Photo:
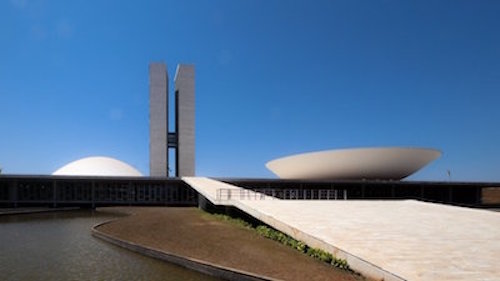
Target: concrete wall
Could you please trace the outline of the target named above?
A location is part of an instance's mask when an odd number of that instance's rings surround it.
[[[195,72],[194,65],[184,65],[180,64],[177,68],[176,74],[174,79],[176,98],[176,114],[177,118],[176,123],[176,127],[178,138],[177,161],[176,170],[179,177],[195,175],[195,86],[194,82],[195,76]]]
[[[167,144],[168,122],[168,76],[166,66],[164,63],[151,63],[149,67],[150,103],[149,121],[150,123],[150,156],[150,176],[161,177],[165,177],[169,174],[167,169],[168,162],[168,149]]]

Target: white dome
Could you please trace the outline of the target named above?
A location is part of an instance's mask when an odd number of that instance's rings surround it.
[[[126,163],[116,159],[108,157],[87,157],[72,162],[62,167],[54,172],[53,175],[88,176],[143,176],[138,170]]]
[[[326,180],[361,179],[399,180],[412,174],[440,156],[441,152],[433,149],[417,148],[389,147],[385,148],[367,148],[343,149],[322,151],[293,155],[273,160],[267,163],[265,166],[282,179],[322,179]]]

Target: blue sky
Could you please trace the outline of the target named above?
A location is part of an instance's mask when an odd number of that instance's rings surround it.
[[[447,170],[451,171],[451,180],[500,181],[500,1],[216,1],[71,1],[12,0],[0,2],[0,165],[6,174],[49,174],[66,163],[86,156],[99,155],[115,157],[131,164],[144,173],[148,174],[148,63],[161,60],[167,64],[172,77],[177,63],[193,63],[196,67],[196,167],[198,176],[275,177],[264,166],[267,161],[289,154],[327,149],[372,146],[419,146],[441,149],[443,156],[410,178],[414,180],[448,180]]]

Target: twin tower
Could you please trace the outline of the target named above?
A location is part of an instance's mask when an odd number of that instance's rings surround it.
[[[195,87],[194,83],[195,75],[194,65],[178,65],[176,71],[174,78],[175,108],[175,122],[174,128],[169,128],[169,82],[166,64],[162,63],[151,63],[149,67],[150,103],[150,114],[149,118],[150,126],[150,176],[155,177],[172,177],[195,176]],[[169,156],[174,157],[175,161],[172,165],[169,161]]]

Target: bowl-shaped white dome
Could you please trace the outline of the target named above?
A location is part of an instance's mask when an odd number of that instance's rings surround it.
[[[89,176],[143,176],[138,170],[126,163],[116,159],[108,157],[87,157],[72,162],[62,167],[54,172],[53,175]]]
[[[330,150],[299,154],[276,159],[267,163],[265,166],[282,179],[301,179],[336,180],[372,179],[391,180],[399,180],[412,174],[440,156],[441,152],[434,149],[418,148],[389,147],[387,148],[363,148]]]

